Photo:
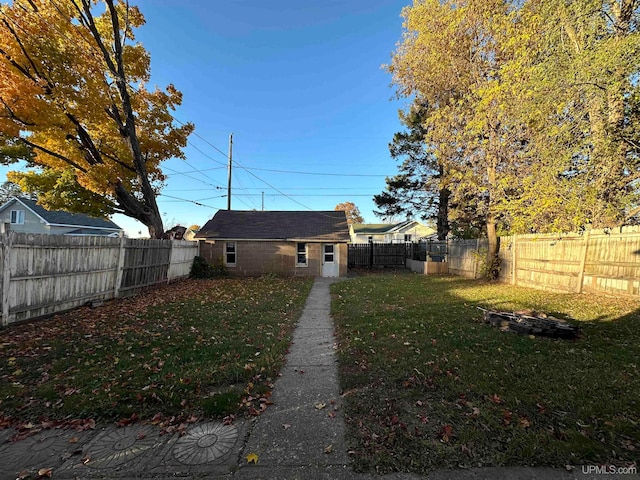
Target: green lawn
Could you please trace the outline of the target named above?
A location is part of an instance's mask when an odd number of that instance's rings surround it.
[[[312,280],[256,279],[187,280],[154,289],[133,298],[110,301],[95,309],[83,308],[46,320],[0,330],[0,419],[2,423],[79,418],[112,421],[131,417],[143,419],[218,417],[245,412],[256,415],[268,402],[271,383],[280,370],[295,325],[312,284]]]
[[[366,276],[334,284],[332,311],[337,322],[341,381],[344,392],[349,446],[357,471],[399,471],[426,472],[434,468],[514,465],[537,465],[628,464],[640,461],[640,301],[586,295],[553,293],[451,277],[432,277],[408,274]],[[581,337],[573,341],[536,338],[503,332],[480,321],[482,314],[475,306],[507,310],[528,308],[576,321],[581,328]]]

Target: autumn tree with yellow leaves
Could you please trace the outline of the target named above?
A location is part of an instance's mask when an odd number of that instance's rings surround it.
[[[134,29],[144,24],[144,18],[138,8],[117,0],[16,0],[0,6],[0,150],[22,150],[22,155],[2,154],[0,158],[6,164],[23,158],[35,170],[10,172],[8,177],[25,191],[36,193],[40,203],[47,208],[67,210],[101,216],[120,213],[136,219],[148,227],[151,238],[161,238],[165,230],[156,200],[165,178],[159,166],[162,161],[175,157],[182,158],[188,135],[193,131],[193,124],[175,125],[171,111],[181,104],[182,94],[171,85],[164,89],[147,90],[146,85],[150,76],[150,56],[142,45],[135,40]]]
[[[618,226],[640,220],[640,63],[640,0],[523,0],[417,0],[403,10],[404,33],[388,67],[399,96],[411,99],[410,109],[400,114],[405,120],[412,111],[420,111],[420,130],[427,159],[443,167],[432,178],[450,191],[449,220],[469,209],[484,220],[489,245],[487,263],[496,257],[499,233],[543,233]],[[423,178],[417,188],[425,188]]]
[[[458,1],[423,0],[403,9],[405,33],[388,68],[400,95],[414,98],[422,113],[425,142],[448,177],[440,179],[447,182],[453,204],[473,198],[473,203],[485,221],[485,230],[489,243],[487,262],[490,266],[496,259],[498,248],[497,226],[500,212],[499,206],[505,194],[504,186],[514,177],[520,144],[517,129],[512,128],[506,115],[494,106],[499,101],[500,71],[506,61],[504,45],[506,27],[509,20],[509,2],[504,0],[476,0]]]

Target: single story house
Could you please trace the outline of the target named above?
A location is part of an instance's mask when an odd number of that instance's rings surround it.
[[[0,224],[7,224],[10,230],[22,233],[87,236],[92,235],[117,237],[123,234],[123,229],[113,222],[107,219],[91,217],[87,215],[60,211],[50,211],[37,204],[37,201],[23,197],[14,197],[0,207]]]
[[[392,224],[354,224],[350,225],[350,233],[351,243],[401,243],[416,242],[436,237],[436,230],[430,227],[424,225],[417,221],[412,220],[408,220],[403,222]]]
[[[201,255],[211,264],[223,263],[232,275],[249,276],[256,276],[268,273],[291,276],[345,277],[347,273],[347,244],[349,240],[349,231],[345,211],[254,211],[220,210],[200,229],[195,238],[201,241],[200,249]]]

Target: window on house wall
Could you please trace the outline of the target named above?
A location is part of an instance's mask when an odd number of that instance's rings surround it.
[[[11,210],[11,224],[24,224],[25,218],[25,211],[23,210]]]
[[[412,235],[410,234],[405,234],[404,237],[404,241],[405,243],[412,242]]]
[[[296,266],[307,266],[308,264],[307,243],[297,243],[296,260]]]
[[[236,263],[236,242],[225,242],[225,265],[230,266],[234,266]]]

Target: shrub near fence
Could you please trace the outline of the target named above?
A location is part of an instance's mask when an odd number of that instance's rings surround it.
[[[0,259],[0,296],[2,308],[1,326],[62,311],[82,305],[88,302],[105,300],[119,296],[133,294],[147,286],[187,276],[192,260],[198,253],[198,244],[194,242],[161,240],[148,240],[91,236],[41,235],[10,232],[0,235],[1,254]]]

